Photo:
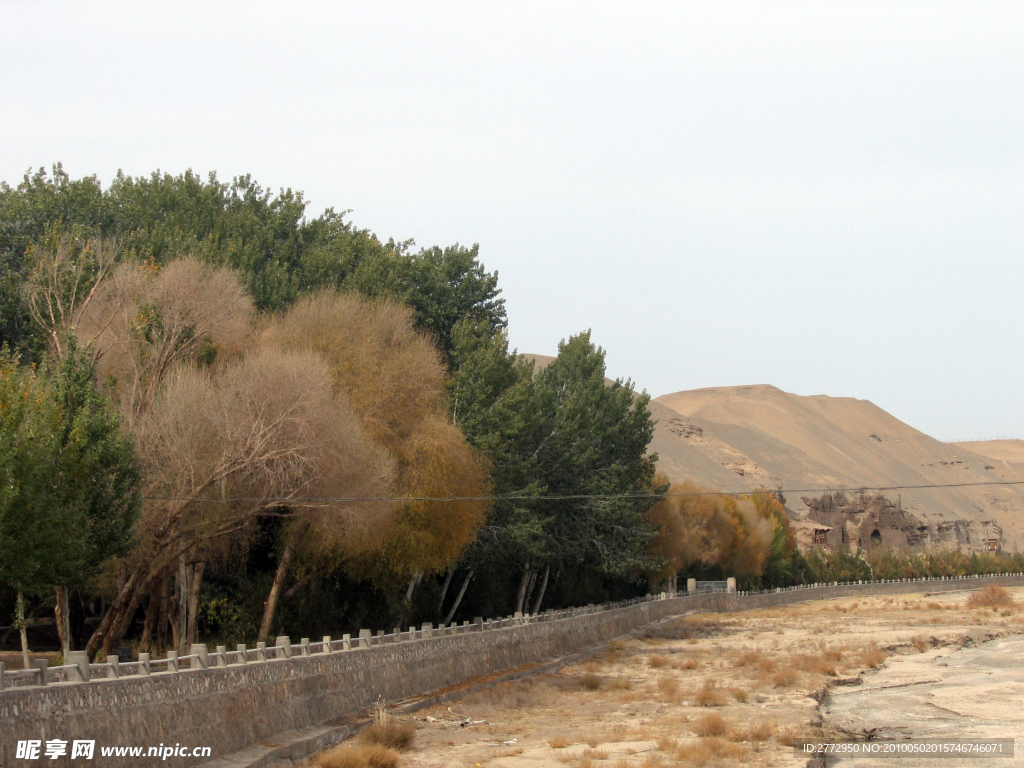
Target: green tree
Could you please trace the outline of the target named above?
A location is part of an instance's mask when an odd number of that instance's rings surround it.
[[[638,574],[652,564],[644,548],[655,532],[643,514],[656,499],[650,494],[657,456],[646,453],[655,427],[647,408],[648,394],[635,395],[628,380],[605,383],[605,352],[591,342],[589,330],[560,343],[558,357],[535,377],[530,428],[532,445],[544,494],[559,497],[578,497],[543,502],[543,521],[550,548],[550,559],[560,565],[579,567],[586,564],[608,575]]]
[[[57,628],[65,655],[71,648],[68,603],[68,588],[82,588],[108,558],[125,554],[132,542],[134,527],[141,510],[140,476],[133,443],[121,430],[117,414],[105,396],[96,389],[94,368],[88,355],[78,349],[72,336],[65,355],[53,368],[50,378],[50,394],[59,415],[55,425],[54,457],[50,488],[50,509],[64,521],[63,537],[77,540],[78,550],[65,563],[74,569],[55,575]]]

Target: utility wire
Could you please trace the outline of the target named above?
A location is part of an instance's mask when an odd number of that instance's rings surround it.
[[[534,496],[514,495],[509,494],[480,496],[422,497],[405,496],[401,497],[375,496],[377,497],[209,497],[146,496],[145,501],[188,501],[281,503],[312,502],[381,502],[385,501],[408,502],[501,501],[547,501],[609,499],[658,499],[667,497],[744,496],[759,492],[772,493],[852,493],[875,491],[957,488],[997,485],[1008,486],[1024,485],[1024,481],[980,481],[967,483],[933,484],[890,486],[864,486],[836,488],[784,489],[786,488],[737,491],[707,491],[651,493],[541,495]]]

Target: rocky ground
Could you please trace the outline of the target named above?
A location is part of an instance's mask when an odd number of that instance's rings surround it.
[[[1024,619],[1018,607],[970,608],[967,592],[886,597],[849,598],[732,614],[695,614],[673,619],[612,644],[591,660],[482,691],[403,718],[416,724],[416,740],[400,761],[403,768],[462,766],[475,768],[658,768],[662,766],[802,766],[808,763],[789,747],[793,738],[849,737],[876,727],[896,728],[904,717],[909,734],[930,706],[921,699],[913,707],[888,698],[876,708],[870,707],[885,675],[896,674],[902,682],[929,680],[941,705],[965,718],[983,717],[998,730],[1004,717],[1009,731],[1021,732],[1016,718],[1024,682],[1011,674],[1024,652],[1024,639],[982,646],[993,650],[964,666],[959,655],[987,640],[1024,633]],[[957,691],[945,687],[948,674],[956,674]],[[1024,589],[1010,590],[1018,601],[1024,601]]]

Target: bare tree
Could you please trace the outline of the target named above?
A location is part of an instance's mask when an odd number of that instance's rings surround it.
[[[109,279],[120,257],[121,245],[119,239],[99,237],[83,240],[68,236],[47,238],[28,252],[31,268],[24,285],[26,303],[30,316],[45,332],[51,354],[60,359],[66,354],[69,335],[81,333],[83,318],[91,317],[90,327],[79,341],[86,348],[92,346],[96,335],[101,334],[118,313],[119,306],[109,288]],[[103,310],[97,311],[100,295],[106,299]]]
[[[131,575],[112,601],[112,607],[90,640],[87,650],[93,653],[103,644],[107,649],[122,635],[141,598],[155,580],[175,568],[181,555],[200,559],[203,548],[242,529],[260,514],[294,516],[303,511],[331,511],[341,516],[357,517],[368,531],[376,527],[369,514],[387,515],[387,506],[361,507],[357,516],[349,503],[311,500],[322,495],[324,487],[332,487],[331,478],[351,471],[360,440],[347,413],[335,398],[326,366],[314,354],[263,349],[219,370],[179,367],[166,381],[162,392],[136,427],[147,500],[139,528],[140,544],[131,559]],[[388,472],[377,465],[379,455],[368,449],[361,462],[373,475],[387,478]],[[338,469],[339,456],[350,457],[345,469]]]
[[[219,359],[234,359],[251,339],[253,327],[253,305],[240,280],[232,271],[207,264],[192,258],[183,258],[160,268],[122,264],[104,285],[80,321],[96,348],[99,378],[113,382],[123,415],[129,425],[152,405],[168,376],[184,361],[207,364]]]
[[[485,465],[446,416],[446,370],[432,341],[415,329],[411,309],[387,300],[370,301],[356,295],[322,292],[299,300],[285,315],[266,324],[262,341],[282,348],[307,349],[321,354],[331,368],[336,389],[347,401],[371,438],[395,459],[397,467],[395,486],[398,495],[412,499],[399,507],[381,548],[347,553],[346,567],[355,576],[398,576],[409,578],[422,571],[439,571],[452,564],[474,538],[489,503],[482,498],[457,501],[451,497],[487,497],[489,490]],[[450,500],[427,501],[436,497]]]

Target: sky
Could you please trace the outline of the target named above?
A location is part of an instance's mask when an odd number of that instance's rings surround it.
[[[72,177],[216,171],[221,180],[248,173],[267,188],[304,191],[312,218],[331,206],[384,239],[415,239],[418,246],[480,243],[480,261],[499,274],[513,345],[523,352],[555,354],[560,340],[587,329],[607,353],[608,372],[656,395],[692,388],[769,383],[789,392],[864,398],[940,440],[1024,435],[1024,2],[965,2],[530,2],[57,3],[0,2],[0,179],[15,185],[27,170],[60,162]]]

